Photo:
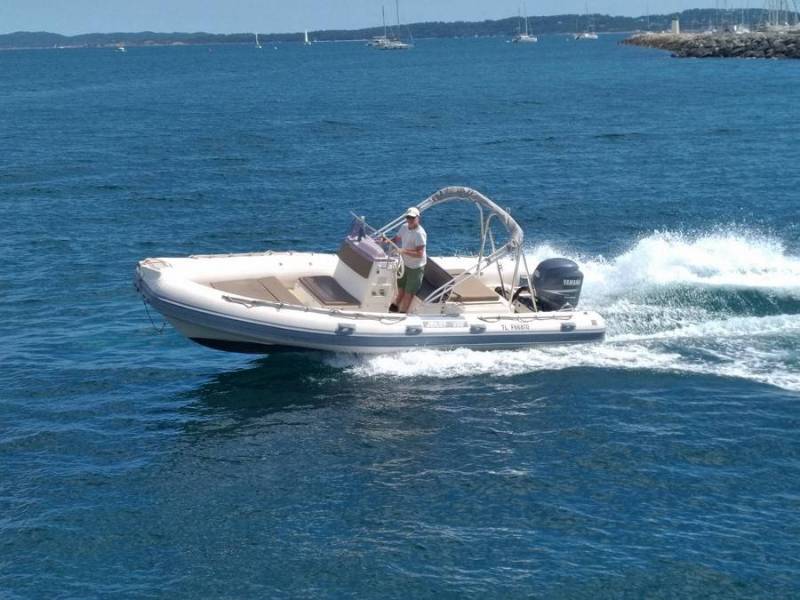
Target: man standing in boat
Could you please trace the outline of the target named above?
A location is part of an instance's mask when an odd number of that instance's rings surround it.
[[[426,252],[427,233],[420,223],[420,212],[418,208],[412,207],[405,212],[406,223],[401,227],[393,240],[400,248],[400,253],[404,263],[404,273],[398,280],[398,294],[394,301],[389,307],[390,312],[396,312],[407,313],[415,296],[422,283],[425,265],[427,261]]]

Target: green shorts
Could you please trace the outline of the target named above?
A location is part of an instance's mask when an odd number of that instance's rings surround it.
[[[408,293],[413,295],[418,291],[422,283],[424,272],[424,267],[414,268],[405,267],[403,276],[398,279],[398,290],[404,290]]]

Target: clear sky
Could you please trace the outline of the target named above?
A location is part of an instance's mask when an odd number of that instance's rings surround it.
[[[386,6],[387,15],[394,15],[394,0],[0,0],[0,34],[15,31],[47,31],[69,35],[80,33],[132,31],[186,32],[197,31],[220,33],[257,31],[266,33],[324,29],[352,29],[380,25],[382,4]],[[407,22],[497,19],[515,15],[523,0],[400,0],[401,21]],[[590,11],[604,14],[638,16],[649,13],[665,13],[691,8],[714,7],[713,0],[541,0],[527,0],[527,13],[532,16],[583,12],[586,3]],[[751,0],[750,6],[761,6],[761,0]]]

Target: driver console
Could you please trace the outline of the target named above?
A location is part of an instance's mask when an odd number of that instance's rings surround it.
[[[378,243],[367,235],[349,234],[342,243],[337,254],[338,260],[333,276],[321,276],[304,278],[300,280],[306,289],[325,306],[357,306],[362,310],[373,312],[386,312],[394,291],[394,278],[393,261]]]

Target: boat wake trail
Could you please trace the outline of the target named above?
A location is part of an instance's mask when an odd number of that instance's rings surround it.
[[[580,264],[585,276],[581,307],[599,311],[607,320],[606,342],[577,349],[573,346],[547,347],[510,351],[483,352],[461,349],[449,351],[419,350],[393,356],[328,358],[329,363],[356,376],[433,377],[510,376],[575,367],[714,375],[745,379],[800,392],[800,257],[788,255],[782,243],[774,239],[738,232],[691,235],[657,232],[639,240],[627,251],[614,258],[580,256],[546,245],[528,250],[529,265],[551,256],[567,256]]]

